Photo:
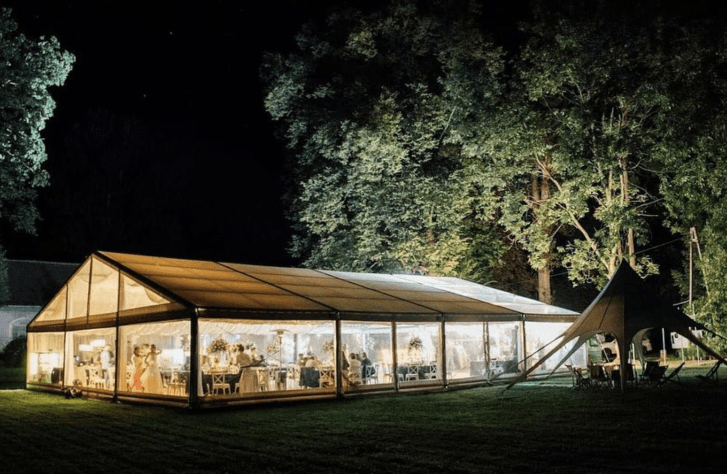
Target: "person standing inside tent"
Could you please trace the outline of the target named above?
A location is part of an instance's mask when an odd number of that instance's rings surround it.
[[[156,345],[152,344],[148,352],[145,357],[146,370],[144,374],[142,375],[141,380],[145,392],[152,393],[161,393],[163,386],[159,367],[158,358],[162,351],[158,351]]]
[[[113,355],[111,352],[111,347],[107,344],[103,349],[100,354],[100,363],[104,380],[104,386],[107,390],[110,386],[111,378],[111,374],[113,359]]]
[[[240,368],[241,374],[239,383],[241,388],[241,392],[252,392],[257,391],[258,383],[257,375],[255,370],[251,369],[253,362],[252,358],[246,353],[243,345],[239,344],[237,347],[237,354],[236,363]]]
[[[142,383],[141,378],[145,369],[145,358],[142,352],[142,348],[135,346],[132,357],[132,362],[134,367],[134,371],[130,388],[128,389],[131,391],[135,391],[142,392],[144,391]]]

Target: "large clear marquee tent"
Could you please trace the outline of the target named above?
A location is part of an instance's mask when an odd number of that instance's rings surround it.
[[[511,380],[538,360],[525,357],[560,335],[578,317],[578,313],[455,278],[357,273],[186,260],[95,251],[28,326],[27,388],[51,391],[79,388],[86,397],[196,407],[242,404],[285,399],[332,398],[371,393],[445,389],[450,386],[486,384],[496,379]],[[573,355],[572,364],[585,365],[585,349]],[[534,374],[547,374],[554,368],[545,363]]]

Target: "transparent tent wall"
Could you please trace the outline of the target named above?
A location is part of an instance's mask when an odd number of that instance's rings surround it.
[[[64,336],[62,332],[55,332],[53,333],[28,333],[28,340],[27,373],[26,380],[30,382],[44,384],[51,384],[60,386],[63,381],[63,364]]]
[[[341,353],[347,362],[341,364],[346,376],[344,390],[349,391],[354,391],[360,387],[380,385],[393,385],[394,379],[392,344],[392,323],[341,321]],[[351,363],[355,359],[357,363]]]
[[[190,320],[171,321],[121,326],[119,330],[119,372],[117,376],[118,392],[153,394],[185,397],[189,395],[190,354]]]
[[[441,323],[396,323],[397,337],[397,377],[401,386],[424,381],[433,382],[441,382],[441,348],[440,337]]]
[[[335,325],[334,321],[302,321],[292,320],[282,321],[225,319],[221,320],[199,320],[199,379],[198,392],[201,398],[261,396],[265,393],[336,388],[335,357],[336,352]]]
[[[457,323],[446,322],[445,328],[447,376],[448,380],[454,380],[470,378],[487,377],[485,336],[487,329],[486,322]]]
[[[521,331],[522,323],[518,322],[489,322],[488,325],[490,348],[490,377],[495,377],[514,374],[518,374],[518,362],[524,358],[522,347]]]
[[[573,323],[532,322],[528,321],[524,323],[525,331],[525,336],[528,355],[533,354],[528,360],[528,367],[532,366],[546,354],[560,341],[559,336]],[[565,345],[555,354],[549,358],[532,373],[538,375],[549,373],[555,369],[557,364],[563,359],[572,348],[576,341],[574,340]],[[563,363],[581,367],[586,367],[586,348],[585,346],[577,351]],[[553,341],[556,341],[544,350],[537,351]]]
[[[65,385],[72,386],[105,390],[113,390],[115,376],[116,328],[105,328],[70,332],[66,333]]]

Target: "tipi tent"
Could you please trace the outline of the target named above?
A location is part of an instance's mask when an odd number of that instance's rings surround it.
[[[723,358],[693,335],[691,328],[706,329],[703,325],[695,321],[663,300],[657,295],[647,289],[642,279],[626,264],[622,263],[598,296],[572,325],[564,333],[555,347],[535,364],[531,366],[506,388],[509,388],[523,380],[541,364],[569,342],[576,341],[571,350],[574,351],[592,337],[599,333],[611,333],[617,341],[620,357],[620,378],[622,390],[627,376],[628,349],[634,339],[640,341],[646,331],[655,327],[662,327],[680,334],[710,354],[726,363]],[[642,358],[641,344],[635,344],[638,358]],[[571,355],[569,354],[556,364],[557,368]]]

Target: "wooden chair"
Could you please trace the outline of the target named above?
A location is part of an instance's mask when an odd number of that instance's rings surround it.
[[[269,389],[269,373],[267,370],[263,369],[258,371],[258,387],[259,391],[268,391]]]
[[[169,383],[168,388],[170,395],[178,395],[183,396],[185,393],[185,386],[184,382],[180,376],[180,374],[176,372],[172,372]]]
[[[672,371],[669,375],[663,377],[657,382],[657,386],[660,386],[668,382],[676,383],[680,383],[678,374],[685,364],[683,361],[679,366]]]
[[[419,366],[415,364],[407,364],[406,367],[407,367],[407,371],[405,375],[405,380],[407,381],[414,380],[418,380],[419,378]]]
[[[102,375],[102,372],[100,368],[93,367],[88,369],[89,373],[89,377],[88,384],[89,387],[100,388],[105,388],[105,381]]]
[[[362,382],[365,384],[376,383],[377,373],[376,368],[372,365],[363,366],[362,375]]]
[[[428,370],[425,374],[425,379],[429,380],[436,379],[438,378],[437,365],[433,364],[428,366]]]
[[[335,376],[333,368],[324,367],[319,368],[319,387],[323,388],[327,387],[331,387],[335,386]]]
[[[717,384],[718,382],[718,371],[719,367],[722,362],[721,358],[715,363],[706,375],[695,375],[700,381],[700,386],[708,383]]]
[[[389,383],[393,384],[394,382],[394,376],[392,366],[389,364],[385,364],[380,367],[380,371],[383,375],[383,382],[385,383]]]
[[[212,373],[212,386],[211,393],[214,395],[218,394],[221,389],[223,394],[225,393],[230,394],[230,386],[225,380],[225,373]]]

